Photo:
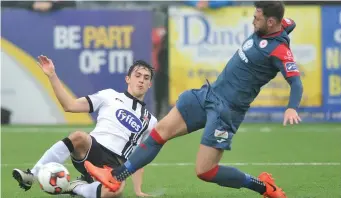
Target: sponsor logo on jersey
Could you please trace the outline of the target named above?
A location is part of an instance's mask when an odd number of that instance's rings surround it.
[[[294,61],[294,59],[292,54],[288,49],[287,54],[288,55],[284,56],[284,58],[285,60]]]
[[[242,47],[243,51],[246,51],[250,49],[253,45],[253,40],[251,39],[247,41],[246,41]]]
[[[216,141],[219,143],[221,143],[227,141],[226,139],[220,139]]]
[[[238,52],[239,57],[246,63],[250,62],[249,61],[245,54],[242,50],[243,49],[239,49]]]
[[[285,65],[286,71],[289,72],[298,72],[298,68],[295,62],[286,62]]]
[[[122,109],[118,109],[116,112],[116,117],[120,123],[133,133],[139,133],[142,128],[142,124],[140,120],[132,113],[126,110]]]
[[[223,131],[216,129],[214,135],[216,138],[228,139],[229,134],[228,133],[227,131]]]
[[[115,98],[116,101],[120,101],[120,102],[124,103],[121,99],[117,98]]]

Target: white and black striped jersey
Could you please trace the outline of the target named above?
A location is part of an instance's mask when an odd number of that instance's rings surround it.
[[[108,89],[97,92],[97,93],[86,97],[90,106],[90,112],[99,111],[95,128],[90,133],[99,143],[113,152],[125,158],[126,158],[131,154],[133,150],[143,139],[147,137],[157,122],[157,120],[145,107],[145,103],[137,99],[127,92],[119,93],[112,89]]]

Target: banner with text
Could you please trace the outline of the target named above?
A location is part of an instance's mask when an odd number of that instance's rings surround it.
[[[152,47],[152,11],[138,10],[123,11],[119,10],[76,10],[70,9],[46,14],[14,9],[4,9],[1,14],[2,20],[2,41],[1,50],[3,58],[2,66],[2,106],[13,112],[13,123],[41,124],[46,123],[92,123],[95,119],[97,114],[77,114],[65,113],[59,104],[47,79],[36,64],[36,57],[42,54],[47,56],[53,60],[58,75],[74,98],[92,94],[103,89],[111,88],[121,92],[127,87],[124,79],[129,67],[134,60],[142,59],[150,63]],[[146,97],[147,108],[152,109],[152,94],[150,90]],[[26,106],[30,106],[29,110],[25,112]]]
[[[241,45],[246,38],[253,33],[253,27],[252,23],[254,11],[253,7],[232,7],[215,10],[201,11],[187,7],[171,7],[169,10],[169,15],[170,77],[170,103],[174,105],[179,95],[186,89],[199,88],[205,83],[205,78],[212,82],[215,80],[228,61]],[[321,8],[318,6],[305,6],[307,7],[287,6],[285,17],[291,18],[296,22],[297,26],[290,36],[291,40],[291,46],[294,56],[299,67],[304,88],[304,93],[300,111],[304,120],[322,121],[326,119],[314,114],[318,112],[323,112],[322,87],[321,18]],[[254,102],[245,120],[254,121],[277,121],[283,118],[283,112],[288,102],[290,93],[290,86],[279,72],[277,77],[264,87]]]
[[[322,39],[323,47],[322,45],[323,57],[323,93],[324,109],[326,113],[326,117],[329,119],[341,122],[341,6],[328,6],[326,7],[322,7]]]

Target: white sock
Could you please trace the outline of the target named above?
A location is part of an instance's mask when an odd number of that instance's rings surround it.
[[[97,182],[97,181],[90,184],[83,184],[76,186],[72,191],[78,195],[82,196],[86,198],[97,198],[97,189],[100,184],[100,182]]]
[[[41,166],[50,162],[54,162],[62,164],[67,160],[70,155],[69,149],[68,148],[63,141],[58,141],[58,142],[54,144],[51,148],[47,150],[44,154],[31,170],[32,174],[36,177]]]

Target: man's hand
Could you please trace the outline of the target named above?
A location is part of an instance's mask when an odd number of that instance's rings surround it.
[[[51,2],[45,2],[37,1],[33,3],[32,8],[36,11],[45,12],[49,11],[52,7],[53,3]]]
[[[300,121],[301,123],[301,119],[298,114],[296,110],[291,108],[289,108],[285,111],[284,115],[284,119],[283,124],[285,127],[288,121],[289,121],[290,124],[294,124],[294,121],[297,125]]]
[[[48,77],[53,77],[51,76],[55,75],[55,68],[53,63],[52,60],[51,60],[45,56],[41,55],[39,56],[38,57],[38,64],[43,71]]]
[[[140,191],[141,192],[136,192],[136,196],[141,197],[151,197],[151,195],[144,193]]]
[[[206,0],[202,0],[198,1],[196,8],[197,7],[199,9],[204,9],[208,8],[208,1]]]

